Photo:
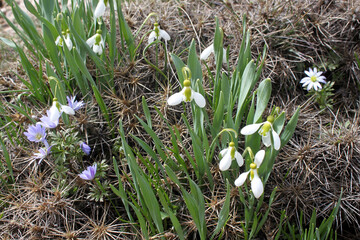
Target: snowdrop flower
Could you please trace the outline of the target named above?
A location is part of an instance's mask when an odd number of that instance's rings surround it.
[[[321,76],[323,72],[318,72],[316,67],[313,69],[309,68],[309,71],[305,71],[305,75],[306,73],[307,77],[305,77],[299,82],[304,85],[302,86],[305,88],[306,86],[307,91],[311,90],[312,88],[316,91],[323,89],[320,83],[326,83],[325,78],[326,80],[325,76]]]
[[[220,154],[222,157],[221,162],[220,160],[219,168],[221,171],[225,171],[229,169],[231,165],[232,162],[235,158],[239,166],[241,166],[245,163],[244,162],[242,155],[235,149],[235,144],[234,142],[230,142],[228,148],[224,149],[220,152]]]
[[[164,30],[160,29],[160,27],[158,23],[156,21],[154,24],[154,30],[150,33],[148,41],[148,44],[152,44],[151,43],[156,40],[154,39],[159,40],[164,39],[166,44],[170,39],[171,39],[169,34]]]
[[[96,54],[100,55],[102,54],[105,47],[105,43],[103,38],[101,34],[102,34],[102,32],[99,28],[99,30],[97,30],[96,34],[89,38],[86,42],[89,46],[89,47],[93,49],[93,50]]]
[[[96,174],[97,168],[97,164],[92,165],[94,166],[90,166],[80,174],[79,173],[79,177],[85,180],[93,180]]]
[[[46,158],[51,152],[52,144],[50,147],[47,143],[45,148],[40,148],[38,152],[34,154],[33,158],[38,159],[39,159],[38,165],[39,164],[40,164],[44,158]]]
[[[103,16],[106,10],[106,7],[110,6],[109,5],[109,0],[99,0],[99,1],[95,9],[94,14],[94,18],[96,19]],[[113,0],[114,6],[114,10],[116,11],[117,9],[116,0]]]
[[[211,53],[214,53],[214,44],[211,44],[210,46],[203,50],[200,56],[201,61],[202,60],[206,60],[209,57]],[[226,50],[227,49],[223,48],[223,63],[226,63]]]
[[[79,102],[77,101],[75,96],[70,96],[72,97],[67,96],[68,106],[74,110],[75,111],[76,111],[82,107],[84,106],[84,102],[82,101]]]
[[[256,132],[257,131],[262,137],[262,141],[266,147],[269,147],[272,143],[271,138],[271,136],[273,141],[275,150],[279,150],[281,145],[281,141],[279,136],[277,132],[274,130],[272,125],[274,121],[274,117],[273,116],[269,116],[265,122],[261,123],[252,124],[248,125],[241,129],[241,134],[246,135],[250,135]]]
[[[258,175],[258,169],[263,161],[265,154],[265,150],[261,150],[256,153],[254,162],[250,164],[250,170],[246,172],[241,174],[235,181],[235,185],[239,187],[243,185],[246,180],[250,172],[251,188],[253,193],[256,198],[258,198],[262,195],[264,191],[264,187],[262,182],[259,176]]]
[[[46,134],[46,128],[42,126],[42,125],[37,123],[36,125],[30,125],[27,131],[23,134],[26,135],[29,141],[36,142],[43,142],[47,140],[45,140]]]
[[[73,44],[70,38],[70,32],[68,29],[65,33],[65,31],[62,31],[62,34],[64,38],[66,46],[67,46],[69,50],[71,50],[73,46]],[[63,47],[63,38],[59,35],[56,39],[55,43],[58,47],[59,46]]]
[[[55,128],[59,123],[59,119],[62,113],[64,112],[70,115],[74,115],[75,114],[74,110],[70,107],[69,106],[61,105],[57,100],[57,98],[53,98],[53,103],[50,109],[51,110],[47,110],[47,116],[42,116],[44,117],[40,118],[41,121],[42,122],[38,123],[47,128]]]
[[[176,93],[169,97],[167,101],[167,103],[171,106],[177,105],[181,103],[182,101],[186,102],[190,102],[195,99],[195,103],[201,108],[203,108],[205,106],[206,102],[204,97],[199,93],[192,90],[190,86],[191,84],[190,80],[186,79],[183,83],[184,87],[181,92]]]
[[[81,142],[80,145],[80,147],[82,150],[86,155],[90,155],[91,149],[85,142]]]

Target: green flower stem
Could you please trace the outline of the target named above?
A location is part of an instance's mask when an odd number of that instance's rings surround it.
[[[167,80],[168,80],[168,78],[158,67],[153,64],[146,58],[145,53],[150,46],[154,44],[156,44],[160,42],[162,45],[163,43],[161,41],[157,40],[153,42],[146,46],[143,51],[143,57],[146,62],[157,71]],[[165,49],[165,55],[167,55],[167,53]],[[166,49],[165,47],[163,48]],[[167,56],[166,57],[167,59]]]
[[[142,28],[143,28],[145,24],[150,18],[151,17],[155,16],[155,22],[158,22],[158,15],[155,13],[153,12],[149,14],[146,19],[145,19],[140,27],[136,32],[134,38],[136,38],[140,32]],[[148,34],[143,35],[145,36]]]
[[[230,128],[225,128],[219,132],[215,137],[209,147],[206,152],[207,160],[208,163],[212,158],[214,153],[214,149],[213,149],[216,142],[220,135],[225,132],[229,134],[231,138],[231,141],[234,142],[232,134],[229,133],[232,132],[233,132],[235,136],[236,139],[237,137],[237,133],[234,129]]]

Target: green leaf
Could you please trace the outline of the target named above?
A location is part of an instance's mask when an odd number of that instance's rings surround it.
[[[8,39],[1,37],[0,36],[0,40],[1,40],[7,45],[13,48],[16,48],[16,46],[14,42]]]
[[[253,123],[257,123],[261,117],[268,104],[271,94],[272,87],[271,86],[271,80],[268,78],[261,82],[257,90],[257,96],[256,109],[253,121]]]
[[[285,145],[286,145],[288,141],[289,141],[293,134],[295,130],[297,123],[299,115],[300,109],[300,107],[298,107],[296,111],[289,121],[280,137],[281,139],[281,148]]]
[[[4,142],[1,136],[0,137],[0,142],[2,150],[3,155],[5,159],[7,166],[8,173],[11,178],[12,182],[14,182],[14,178],[13,173],[12,165],[9,153],[8,152]]]

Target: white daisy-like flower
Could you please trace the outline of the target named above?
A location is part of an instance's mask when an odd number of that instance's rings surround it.
[[[251,135],[257,131],[262,137],[262,141],[266,147],[268,147],[272,144],[271,137],[272,139],[274,144],[274,148],[275,150],[279,150],[281,145],[281,141],[278,133],[274,130],[272,125],[274,121],[274,117],[273,116],[269,116],[265,122],[261,123],[251,124],[246,126],[241,129],[241,134],[244,135]]]
[[[234,184],[239,187],[243,185],[247,178],[250,172],[250,174],[251,188],[253,193],[256,198],[258,198],[262,195],[264,191],[264,187],[262,182],[258,174],[258,169],[263,161],[265,155],[265,151],[261,150],[256,153],[254,162],[250,164],[250,170],[241,174],[240,175],[237,179],[236,179]]]
[[[323,89],[320,83],[326,83],[325,78],[326,80],[325,76],[321,76],[323,72],[318,72],[316,67],[313,69],[309,68],[309,71],[305,71],[305,75],[306,73],[307,77],[302,78],[300,82],[303,86],[305,88],[306,86],[307,91],[313,89],[316,91]]]
[[[94,18],[96,19],[103,16],[106,10],[106,7],[110,6],[109,5],[109,0],[99,0],[99,1],[95,9],[94,14]],[[114,4],[114,10],[116,11],[117,9],[116,0],[113,0]]]
[[[96,34],[89,38],[86,42],[89,46],[89,47],[93,49],[93,50],[96,54],[100,55],[102,54],[105,47],[105,43],[103,38],[101,34],[102,32],[101,30],[97,30]]]
[[[148,44],[151,44],[153,41],[158,40],[164,39],[166,44],[170,39],[171,39],[169,34],[164,30],[162,30],[157,22],[154,23],[154,28],[152,32],[150,34],[148,40]]]
[[[69,50],[71,50],[73,46],[73,44],[70,38],[70,32],[68,29],[65,33],[65,31],[62,31],[62,34],[64,38],[64,41],[63,38],[59,35],[56,39],[55,44],[58,46],[63,47],[64,44],[63,44],[65,40],[65,43]]]
[[[168,98],[167,103],[172,106],[180,104],[182,101],[186,102],[190,102],[195,99],[195,103],[201,108],[203,108],[205,106],[206,102],[205,98],[199,93],[192,90],[190,80],[185,80],[184,83],[184,87],[181,92],[176,93],[172,95]]]
[[[200,56],[201,61],[202,60],[206,60],[209,57],[211,53],[214,53],[214,44],[211,44],[210,46],[203,50]],[[226,50],[227,49],[223,48],[223,63],[226,63]]]
[[[221,162],[220,160],[219,168],[221,171],[225,171],[229,169],[231,165],[232,162],[235,158],[239,166],[241,166],[245,163],[244,162],[242,155],[235,149],[235,144],[234,142],[230,142],[228,148],[224,149],[220,152],[220,154],[222,157]]]

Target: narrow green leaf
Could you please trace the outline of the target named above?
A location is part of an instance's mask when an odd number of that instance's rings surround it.
[[[272,87],[271,86],[271,81],[269,78],[264,80],[259,84],[259,86],[257,90],[257,96],[256,109],[253,121],[253,123],[257,123],[261,117],[268,104],[271,94]]]

